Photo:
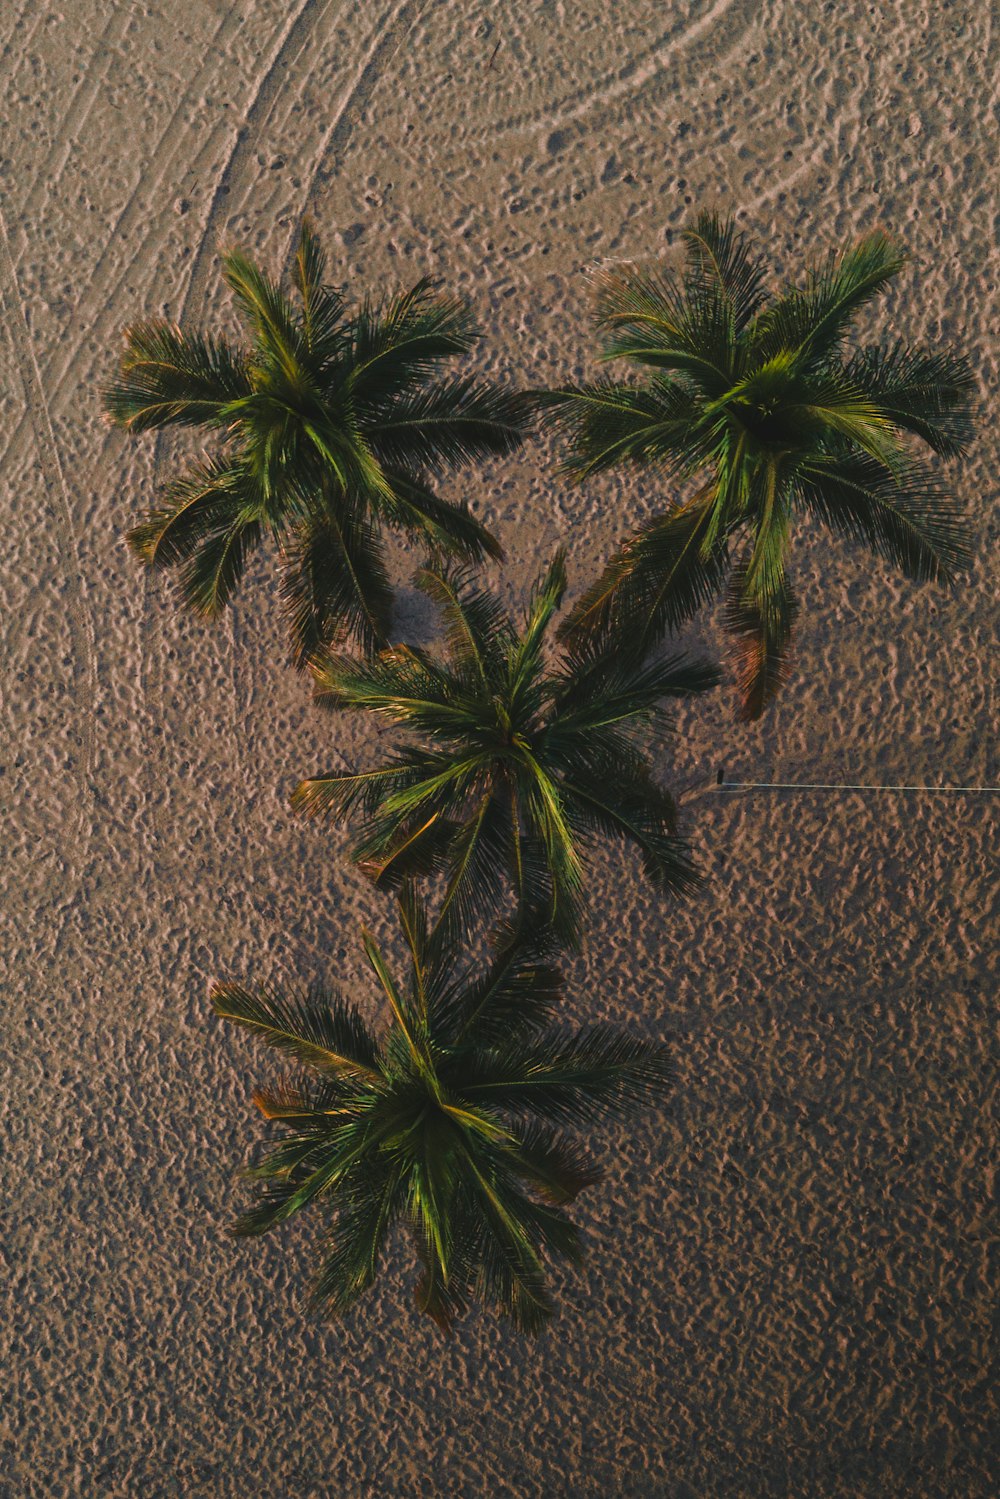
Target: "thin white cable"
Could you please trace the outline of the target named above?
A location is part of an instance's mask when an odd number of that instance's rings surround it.
[[[786,782],[770,783],[732,782],[718,781],[714,789],[718,791],[733,791],[747,789],[845,789],[867,791],[913,792],[932,794],[995,794],[1000,791],[1000,786],[942,786],[859,783],[800,783]]]

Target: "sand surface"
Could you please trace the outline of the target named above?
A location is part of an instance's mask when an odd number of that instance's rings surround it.
[[[709,878],[703,897],[682,909],[652,898],[616,858],[598,861],[589,952],[572,966],[574,1014],[613,1017],[676,1043],[681,1083],[668,1113],[593,1142],[608,1176],[578,1207],[590,1252],[583,1272],[557,1276],[563,1313],[536,1347],[475,1314],[447,1341],[414,1314],[405,1247],[361,1311],[341,1327],[310,1324],[299,1308],[319,1221],[249,1244],[224,1236],[244,1192],[234,1175],[260,1132],[248,1096],[270,1063],[210,1020],[205,992],[212,976],[362,980],[357,923],[389,931],[389,910],[343,862],[343,837],[292,822],[285,798],[297,777],[371,752],[362,730],[321,717],[284,663],[273,574],[261,560],[228,622],[214,632],[174,612],[167,584],[142,579],[120,539],[185,442],[128,441],[101,424],[97,395],[127,320],[164,313],[195,326],[228,324],[216,248],[233,240],[282,265],[306,209],[330,246],[334,275],[359,291],[437,274],[472,297],[490,334],[477,363],[525,384],[576,378],[593,368],[584,269],[603,257],[659,257],[699,205],[740,212],[783,270],[878,222],[904,234],[915,260],[884,312],[890,328],[967,347],[988,400],[998,378],[997,20],[984,0],[566,0],[5,0],[2,24],[0,421],[2,696],[2,1289],[0,1492],[4,1499],[436,1496],[446,1499],[984,1496],[992,1493],[987,1334],[991,1292],[998,803],[987,798],[771,792],[692,799],[685,818]],[[760,729],[738,728],[729,691],[686,712],[658,763],[676,786],[726,767],[729,779],[972,784],[994,783],[998,428],[991,418],[955,482],[974,519],[978,562],[959,592],[913,586],[825,536],[798,531],[794,564],[805,606],[793,684]],[[511,553],[500,585],[518,599],[561,536],[569,540],[574,588],[591,578],[618,535],[657,504],[655,482],[565,487],[536,441],[517,460],[460,480]],[[719,641],[709,617],[692,638]]]

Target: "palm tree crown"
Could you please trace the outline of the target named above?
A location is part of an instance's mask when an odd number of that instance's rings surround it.
[[[466,508],[439,500],[422,476],[485,454],[507,453],[521,440],[521,400],[482,381],[441,375],[442,365],[469,350],[479,336],[466,304],[437,293],[426,279],[401,296],[348,313],[339,292],[324,283],[324,258],[307,223],[303,225],[295,261],[296,306],[245,255],[228,253],[222,272],[251,331],[251,346],[240,350],[222,338],[193,335],[163,321],[140,322],[127,331],[120,378],[104,393],[108,419],[134,433],[177,424],[218,430],[226,439],[223,454],[197,463],[171,483],[159,507],[128,535],[131,548],[150,567],[177,567],[181,599],[204,615],[215,616],[231,600],[252,550],[266,537],[280,546],[284,591],[295,660],[300,666],[319,645],[349,631],[369,650],[386,641],[392,598],[378,531],[382,523],[414,532],[433,545],[475,560],[500,553],[497,543]]]
[[[663,631],[676,629],[722,587],[732,556],[727,625],[737,640],[743,717],[757,718],[782,682],[797,604],[785,569],[793,515],[803,509],[917,579],[946,580],[969,559],[956,508],[913,447],[917,440],[942,457],[960,453],[970,434],[972,377],[966,362],[947,350],[925,351],[900,343],[846,350],[852,319],[901,271],[906,257],[883,233],[873,232],[811,273],[807,286],[769,297],[761,265],[732,224],[705,213],[685,236],[687,259],[683,279],[621,268],[599,275],[598,324],[607,332],[605,359],[628,358],[655,371],[642,388],[603,380],[582,388],[539,393],[538,400],[572,436],[574,451],[567,468],[580,477],[622,462],[659,464],[666,473],[695,484],[690,497],[628,539],[598,582],[579,602],[565,628],[579,638],[610,629],[641,650]]]
[[[676,835],[673,799],[658,786],[628,731],[638,720],[654,717],[663,700],[705,691],[719,680],[715,667],[678,657],[647,662],[573,646],[551,670],[543,662],[547,632],[567,585],[561,552],[535,589],[520,632],[497,601],[451,570],[427,568],[417,575],[418,585],[443,608],[447,629],[447,660],[401,645],[364,662],[328,653],[315,661],[319,700],[331,707],[368,710],[411,731],[414,740],[376,770],[304,780],[293,793],[293,806],[308,814],[346,816],[359,807],[368,817],[355,857],[380,884],[439,866],[448,870],[442,913],[467,924],[488,908],[507,878],[521,901],[547,899],[550,918],[565,936],[575,941],[581,880],[580,843],[599,833],[624,838],[639,848],[647,876],[668,889],[681,892],[696,881],[686,846]]]
[[[491,960],[478,972],[460,966],[407,887],[399,904],[411,961],[408,983],[398,985],[370,936],[364,936],[365,953],[393,1013],[389,1029],[379,1037],[341,996],[312,990],[301,1000],[227,983],[213,986],[213,1008],[308,1069],[301,1077],[255,1094],[256,1106],[285,1132],[248,1174],[260,1184],[256,1203],[235,1225],[236,1234],[258,1235],[317,1200],[331,1208],[332,1220],[312,1303],[335,1313],[347,1311],[374,1281],[389,1231],[400,1220],[413,1234],[424,1274],[417,1288],[418,1306],[445,1326],[474,1296],[494,1306],[524,1331],[536,1332],[553,1310],[545,1282],[545,1256],[580,1257],[579,1237],[563,1206],[599,1177],[564,1129],[605,1119],[662,1091],[671,1079],[666,1050],[605,1026],[574,1033],[551,1024],[561,996],[561,975],[549,965],[554,943],[540,929],[530,940],[506,930],[496,934]]]

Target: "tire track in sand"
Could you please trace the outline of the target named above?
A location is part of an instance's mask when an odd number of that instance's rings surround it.
[[[146,251],[151,236],[143,236],[131,257],[107,270],[114,246],[133,230],[154,203],[184,143],[187,114],[210,81],[219,56],[243,21],[234,0],[206,47],[201,68],[191,77],[135,186],[125,202],[97,262],[88,277],[87,292],[74,309],[73,327],[99,344],[118,320],[117,292]],[[72,126],[73,144],[81,139],[91,109],[123,37],[131,16],[127,8],[112,15],[73,95],[66,118]],[[91,370],[80,371],[81,336],[79,332],[59,341],[56,354],[44,371],[34,364],[49,422],[69,412]],[[42,217],[70,156],[58,140],[49,150],[43,171],[37,176],[19,218],[21,245],[30,247],[29,225]],[[25,456],[33,436],[36,402],[25,385],[25,405],[0,462],[7,467]],[[134,841],[137,829],[128,816],[123,820],[110,800],[103,796],[91,775],[90,796],[100,807],[103,821],[122,830]],[[81,482],[81,490],[90,494],[104,481],[103,461],[117,436],[110,430],[100,443],[91,470]],[[61,545],[79,557],[80,551],[67,504],[53,515],[62,533]],[[148,819],[140,814],[138,824],[148,859],[150,852]],[[219,136],[216,126],[193,160],[194,167]],[[14,250],[7,239],[8,279],[16,284]],[[90,670],[95,696],[100,677],[95,650]],[[95,859],[93,855],[77,875],[77,889]],[[61,931],[52,949],[58,952]]]
[[[304,45],[316,0],[302,0],[286,20],[270,56],[256,82],[243,115],[243,125],[226,125],[231,137],[229,152],[223,165],[203,225],[176,321],[183,325],[191,307],[205,302],[212,254],[235,161],[273,97],[275,82],[288,62]],[[164,830],[153,795],[152,781],[167,785],[165,742],[162,721],[163,678],[161,641],[154,647],[151,614],[151,593],[155,587],[159,592],[163,581],[143,572],[143,605],[139,633],[139,683],[144,706],[143,743],[146,821],[153,854],[164,848]],[[165,463],[163,438],[158,434],[154,442],[151,487],[154,495],[163,482]],[[225,612],[230,654],[235,644],[231,608]],[[154,755],[152,744],[154,733],[159,742],[159,751]]]
[[[308,206],[320,176],[331,169],[328,164],[332,154],[334,170],[350,136],[356,115],[365,108],[387,66],[427,5],[428,0],[403,0],[391,7],[385,23],[378,24],[373,30],[368,48],[338,101],[319,143],[304,193],[298,219]],[[232,667],[234,732],[237,740],[247,802],[264,837],[267,831],[251,785],[247,767],[257,759],[251,754],[253,716],[247,711],[239,717],[239,704],[251,705],[257,695],[253,659],[249,652],[243,650],[238,615],[230,610],[232,637]],[[289,238],[284,258],[286,269],[293,257],[297,228]]]
[[[316,30],[330,31],[320,39],[319,46],[336,45],[337,8],[330,0],[324,5],[307,0],[290,19],[268,67],[261,76],[216,185],[177,321],[208,306],[217,242],[227,223],[244,209],[260,177],[254,158],[261,137],[283,103],[285,117],[290,115],[311,71],[317,66]],[[405,0],[389,7],[374,23],[369,41],[318,138],[302,199],[306,203],[331,152],[339,153],[348,138],[356,111],[372,94],[382,72],[427,0]],[[249,772],[250,715],[246,708],[255,698],[253,659],[243,648],[233,608],[226,615],[230,671],[231,737],[239,764],[246,812],[254,828],[253,841],[266,848],[271,832],[256,796]],[[162,699],[162,653],[152,649],[148,629],[144,629],[142,654],[144,698],[152,710]],[[255,911],[270,924],[284,929],[273,908],[263,905],[254,880],[248,892]],[[164,832],[149,787],[147,797],[155,845],[162,848]],[[154,452],[154,487],[162,480],[164,464],[162,444],[158,440]],[[164,739],[160,735],[159,784],[166,784]],[[325,965],[329,956],[299,936],[298,944],[307,948]],[[292,230],[283,260],[291,260],[297,230]],[[149,623],[149,580],[144,600],[144,625]],[[147,718],[162,724],[162,712],[149,711]],[[153,756],[147,751],[147,771],[153,767]]]
[[[384,71],[429,0],[403,0],[390,8],[386,22],[375,25],[368,47],[347,86],[341,94],[319,143],[297,218],[301,217],[332,154],[335,168],[352,131],[355,118],[370,99]],[[234,737],[238,747],[246,805],[259,831],[259,846],[266,847],[270,832],[254,792],[248,767],[257,760],[251,752],[254,719],[249,707],[257,696],[253,656],[243,647],[237,613],[230,611],[233,724]],[[263,905],[256,896],[257,882],[251,884],[251,897],[259,914],[276,926],[282,925],[274,909]],[[330,953],[318,950],[310,941],[298,936],[298,946],[308,948],[325,973]],[[291,263],[297,235],[297,226],[289,238],[284,260],[286,267]],[[287,798],[281,798],[287,816]],[[245,707],[240,716],[240,703]]]
[[[203,95],[213,76],[216,58],[243,23],[235,2],[219,24],[199,68],[186,87],[149,159],[121,208],[97,260],[89,273],[85,295],[74,307],[74,325],[99,349],[118,327],[120,318],[117,294],[148,249],[148,236],[139,240],[133,253],[112,264],[113,251],[149,216],[150,206],[161,198],[163,185],[185,142],[188,113],[194,100]],[[80,336],[61,340],[44,372],[51,413],[61,417],[72,403],[80,383]],[[24,227],[38,219],[59,179],[45,185],[40,177],[21,214]],[[26,415],[14,427],[6,446],[0,452],[0,466],[16,460],[31,430]],[[220,135],[234,128],[227,122],[217,122],[187,166],[193,171],[204,156],[210,155]],[[112,438],[110,434],[101,446],[95,465],[95,476]],[[22,251],[31,246],[27,227],[21,228]],[[87,115],[79,109],[76,130],[81,131]],[[88,91],[91,104],[97,92],[97,83]],[[16,266],[21,262],[15,253],[11,252]]]
[[[34,220],[60,180],[67,161],[80,139],[82,127],[89,114],[112,61],[126,33],[132,18],[132,9],[127,2],[113,10],[86,64],[60,123],[60,128],[35,176],[31,189],[20,211],[20,223],[27,224]],[[29,241],[26,233],[20,237],[26,245]]]
[[[90,603],[86,595],[79,549],[76,541],[70,497],[27,319],[11,257],[5,216],[0,203],[0,297],[35,441],[49,503],[58,521],[57,547],[66,561],[66,585],[69,601],[66,617],[79,672],[73,675],[73,692],[82,751],[82,765],[74,759],[73,773],[78,786],[77,815],[71,834],[54,844],[56,855],[66,860],[69,878],[63,890],[63,926],[81,880],[94,827],[95,714],[97,693],[95,629]]]
[[[43,11],[33,0],[29,0],[28,4],[22,7],[10,28],[0,54],[0,59],[5,59],[12,55],[15,44],[19,45],[18,56],[23,56],[25,48],[31,45],[45,18]],[[31,17],[30,24],[27,20],[30,11]],[[21,36],[21,31],[26,33]]]
[[[537,109],[524,109],[492,123],[489,128],[494,139],[513,132],[563,128],[582,118],[599,102],[603,105],[611,105],[624,95],[634,95],[676,59],[679,52],[684,50],[717,25],[726,14],[738,4],[747,12],[747,0],[715,0],[712,5],[689,23],[676,24],[645,49],[622,65],[606,71],[583,87],[570,91],[552,105]],[[744,22],[744,28],[750,24],[752,10]]]

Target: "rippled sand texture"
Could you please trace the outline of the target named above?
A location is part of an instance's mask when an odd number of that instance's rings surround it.
[[[599,860],[589,954],[575,965],[573,1010],[675,1038],[681,1079],[670,1113],[596,1144],[609,1176],[579,1207],[590,1253],[583,1272],[559,1278],[563,1315],[536,1348],[473,1315],[449,1343],[415,1317],[403,1250],[364,1310],[340,1328],[311,1325],[297,1309],[318,1225],[238,1246],[223,1235],[244,1192],[233,1177],[258,1132],[247,1097],[266,1064],[210,1021],[205,988],[213,975],[361,980],[356,925],[390,915],[341,859],[342,838],[291,822],[285,796],[298,775],[372,753],[361,729],[319,717],[283,662],[272,573],[257,565],[238,610],[216,633],[174,614],[167,584],[144,585],[120,538],[185,443],[130,443],[101,424],[96,396],[126,320],[165,312],[194,326],[228,319],[215,250],[232,239],[281,264],[305,209],[331,244],[335,273],[360,291],[438,274],[473,297],[490,334],[479,364],[526,383],[574,378],[593,368],[584,269],[603,258],[661,256],[697,205],[737,210],[785,269],[878,222],[905,234],[915,261],[886,313],[888,327],[966,344],[989,392],[996,388],[996,44],[986,3],[599,0],[366,0],[9,0],[4,9],[0,183],[3,850],[3,1326],[0,1493],[5,1496],[293,1496],[297,1499],[670,1496],[975,1496],[991,1494],[987,1369],[996,918],[996,803],[984,798],[806,794],[702,795],[686,811],[710,881],[699,902],[676,909],[637,889],[632,864]],[[989,675],[996,634],[996,424],[990,420],[957,483],[978,527],[977,565],[959,594],[909,585],[841,545],[800,530],[794,563],[806,606],[793,685],[760,730],[736,727],[730,692],[686,712],[662,772],[682,785],[725,765],[730,779],[984,784],[997,779]],[[568,537],[576,588],[659,494],[655,483],[563,485],[543,443],[464,482],[511,552],[503,586],[518,598],[559,537]]]

